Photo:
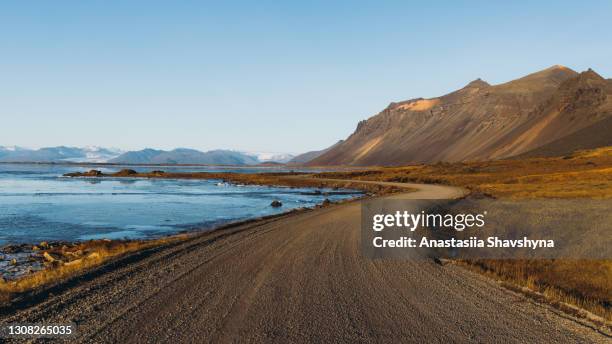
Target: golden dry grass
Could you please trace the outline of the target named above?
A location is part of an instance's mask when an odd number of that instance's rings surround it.
[[[501,280],[525,287],[541,293],[552,301],[563,302],[575,305],[602,317],[608,321],[612,320],[611,295],[612,262],[608,260],[509,260],[479,259],[459,262],[469,268]]]
[[[402,167],[379,168],[368,171],[359,171],[323,173],[314,176],[322,178],[339,178],[402,182],[435,183],[465,187],[475,193],[506,199],[577,198],[612,199],[612,146],[599,149],[577,152],[569,156],[553,158],[541,158],[459,163],[442,163],[431,165],[419,165]],[[476,260],[463,262],[480,271],[500,279],[521,285],[543,293],[552,300],[570,303],[586,309],[609,320],[612,320],[612,260]]]
[[[420,165],[401,167],[378,168],[365,172],[361,171],[318,173],[315,177],[328,178],[356,179],[402,182],[433,183],[461,186],[476,192],[502,198],[522,199],[527,198],[594,198],[603,199],[612,198],[612,149],[608,147],[595,150],[579,152],[571,156],[555,158],[537,158],[533,159],[459,163],[441,163],[430,165]]]
[[[53,262],[47,262],[46,266],[43,270],[32,273],[15,280],[4,281],[0,279],[0,302],[8,302],[16,295],[63,280],[84,271],[100,265],[105,262],[129,253],[166,244],[172,242],[185,239],[187,236],[183,234],[177,235],[154,240],[144,241],[120,241],[98,240],[90,241],[77,244],[59,249],[45,250],[41,251],[41,254],[50,253],[59,260]]]

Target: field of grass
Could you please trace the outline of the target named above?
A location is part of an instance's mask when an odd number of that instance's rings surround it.
[[[463,163],[442,163],[431,165],[419,165],[403,167],[381,168],[365,171],[323,173],[316,176],[322,178],[339,178],[401,182],[436,183],[466,187],[473,193],[500,199],[584,198],[593,199],[612,199],[612,146],[594,150],[577,152],[569,156],[554,158],[542,158]],[[570,303],[584,308],[608,320],[612,320],[612,260],[558,260],[478,260],[462,262],[481,272],[492,275],[502,280],[512,282],[543,293],[552,300]]]
[[[381,168],[364,171],[330,172],[318,174],[314,177],[426,183],[434,183],[461,186],[474,192],[498,198],[522,199],[529,198],[584,198],[607,199],[612,198],[612,146],[595,150],[578,152],[570,156],[555,158],[540,158],[516,160],[505,160],[482,162],[454,163],[441,163],[430,165],[419,165],[400,167]]]

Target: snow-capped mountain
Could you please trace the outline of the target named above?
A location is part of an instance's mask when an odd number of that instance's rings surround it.
[[[47,162],[104,163],[149,164],[201,164],[224,165],[255,165],[261,163],[271,162],[286,163],[295,156],[287,153],[271,153],[267,152],[261,153],[232,151],[228,150],[213,150],[204,152],[192,149],[180,148],[169,151],[159,150],[148,148],[137,151],[123,151],[119,149],[94,146],[76,147],[59,146],[36,149],[31,149],[15,146],[0,146],[0,162]]]
[[[48,147],[37,149],[31,149],[14,146],[0,146],[0,162],[95,162],[97,163],[106,162],[122,154],[122,150],[90,146],[82,148],[62,146],[54,147]]]
[[[285,163],[289,161],[295,157],[295,155],[289,153],[267,152],[243,152],[246,154],[253,156],[260,162],[272,162]]]
[[[80,149],[85,155],[84,157],[80,157],[68,159],[68,161],[85,162],[93,162],[102,163],[107,162],[119,156],[125,152],[121,150],[114,148],[106,148],[95,146],[87,146]]]

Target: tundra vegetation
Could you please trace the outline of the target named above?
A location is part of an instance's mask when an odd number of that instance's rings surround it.
[[[371,169],[366,171],[355,171],[324,173],[314,176],[321,178],[339,178],[343,179],[442,184],[460,186],[468,189],[477,196],[505,199],[567,199],[571,198],[596,199],[612,199],[612,146],[597,149],[581,151],[561,157],[501,160],[494,161],[457,163],[443,163]],[[480,260],[462,261],[457,263],[507,282],[518,284],[543,294],[552,302],[566,302],[583,308],[603,317],[608,320],[612,320],[612,260],[502,260]]]

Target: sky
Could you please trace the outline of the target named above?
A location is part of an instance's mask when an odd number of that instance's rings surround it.
[[[0,3],[0,145],[15,145],[33,148],[49,146],[101,146],[127,149],[188,147],[202,150],[217,149],[297,153],[326,147],[351,134],[359,121],[376,114],[393,101],[446,94],[479,77],[495,85],[560,63],[580,72],[590,67],[606,78],[612,77],[612,1],[518,1],[505,3],[489,1],[258,1],[15,1]]]

